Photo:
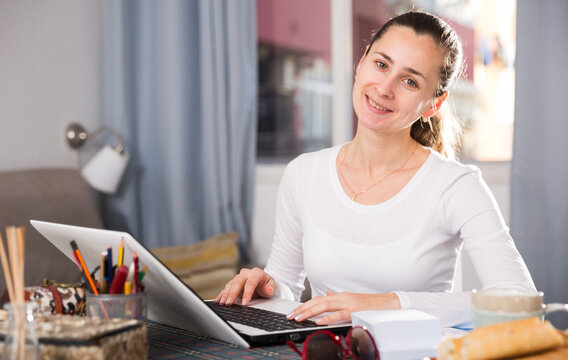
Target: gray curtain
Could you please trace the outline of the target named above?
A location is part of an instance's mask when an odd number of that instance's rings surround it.
[[[105,1],[103,92],[104,122],[126,137],[131,160],[118,195],[105,198],[104,205],[106,224],[111,228],[129,231],[150,248],[167,245],[187,244],[228,231],[238,231],[243,259],[247,260],[252,214],[253,173],[255,160],[257,95],[256,17],[255,0],[174,0],[162,1],[140,0]]]
[[[568,121],[566,113],[566,105],[568,101],[568,21],[568,1],[560,0],[535,1],[531,0],[517,0],[517,13],[516,93],[514,146],[512,163],[511,232],[526,262],[538,289],[544,292],[546,302],[568,302],[568,140]],[[554,324],[562,328],[568,328],[568,315],[560,314],[552,318]]]

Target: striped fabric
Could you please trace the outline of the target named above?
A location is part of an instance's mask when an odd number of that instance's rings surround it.
[[[178,246],[162,247],[152,249],[152,253],[204,299],[210,299],[215,297],[223,288],[226,283],[236,275],[239,258],[237,242],[238,242],[238,234],[235,232],[231,232],[212,237],[195,244]]]
[[[252,360],[257,359],[298,359],[301,357],[286,345],[277,345],[247,349],[243,348],[184,330],[154,322],[148,320],[147,325],[148,329],[149,359],[248,359]],[[301,344],[296,345],[301,349]]]

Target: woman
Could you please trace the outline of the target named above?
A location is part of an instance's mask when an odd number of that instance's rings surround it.
[[[410,12],[391,19],[375,36],[357,65],[353,91],[353,105],[359,122],[355,138],[347,144],[299,156],[288,165],[279,189],[275,235],[266,269],[243,269],[214,300],[230,306],[239,296],[246,305],[253,296],[300,299],[306,273],[310,281],[313,298],[290,313],[288,318],[300,321],[324,313],[316,322],[324,324],[350,319],[351,313],[360,310],[414,308],[437,315],[445,327],[469,322],[471,318],[470,293],[452,292],[457,260],[463,244],[469,253],[484,287],[508,287],[532,292],[536,290],[529,273],[511,238],[495,201],[476,167],[463,165],[451,159],[454,149],[451,119],[440,116],[440,109],[447,99],[449,87],[462,68],[462,46],[455,31],[439,18],[425,12]]]

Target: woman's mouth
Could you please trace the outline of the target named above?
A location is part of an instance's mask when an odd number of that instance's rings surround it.
[[[391,112],[392,110],[386,108],[376,103],[368,97],[367,96],[368,101],[372,108],[373,108],[379,111],[386,112]]]

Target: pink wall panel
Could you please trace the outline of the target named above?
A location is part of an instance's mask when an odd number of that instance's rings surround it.
[[[304,52],[315,53],[328,60],[330,59],[331,49],[331,0],[257,0],[258,37],[260,41],[271,43],[283,47]]]

